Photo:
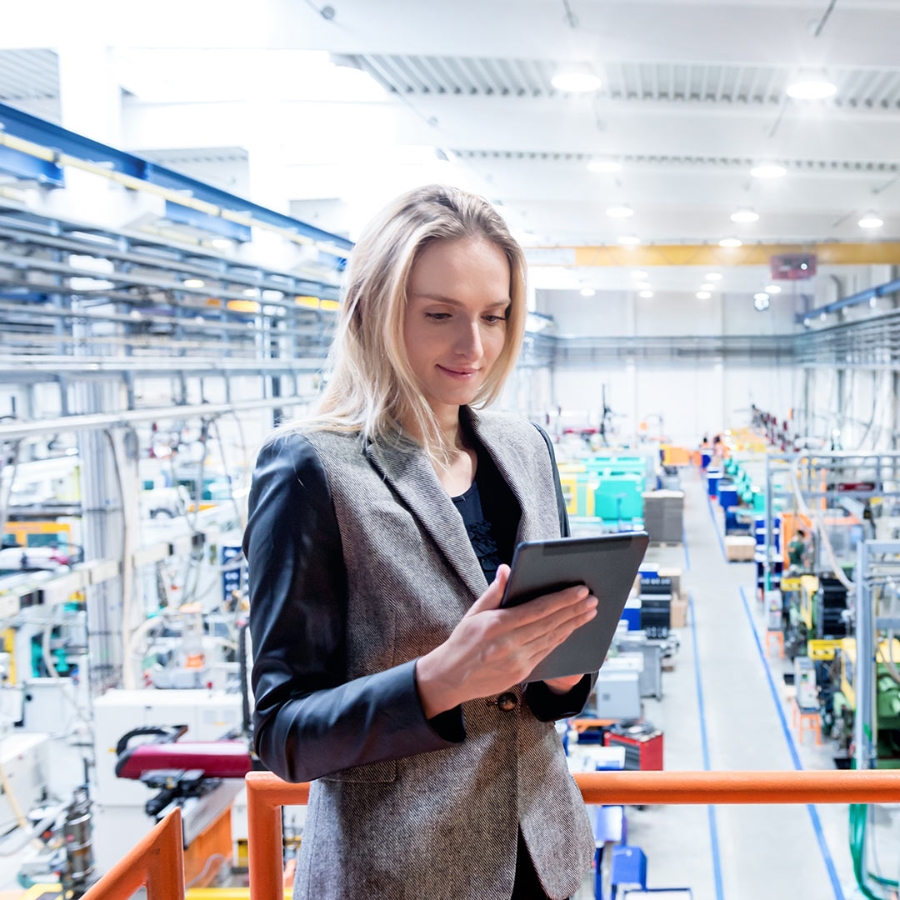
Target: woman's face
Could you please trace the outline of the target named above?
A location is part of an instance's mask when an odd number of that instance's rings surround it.
[[[467,238],[451,241],[434,241],[423,250],[411,270],[407,293],[408,297],[404,328],[404,338],[407,357],[428,402],[438,415],[443,411],[453,414],[459,406],[472,402],[504,347],[507,327],[506,317],[510,302],[510,270],[504,250],[482,238]]]

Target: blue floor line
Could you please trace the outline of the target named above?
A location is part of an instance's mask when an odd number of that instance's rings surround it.
[[[793,736],[788,726],[782,704],[751,611],[744,588],[740,585],[739,592],[763,667],[789,750],[794,768],[802,772],[803,768]],[[826,841],[816,807],[808,803],[807,807],[815,834],[827,869],[834,893],[835,900],[845,900],[835,866]]]
[[[707,501],[710,514],[713,525],[718,541],[723,560],[728,562],[723,537],[719,529],[717,520],[716,519],[711,499],[707,495]]]
[[[693,599],[693,594],[689,592],[688,597],[694,659],[696,687],[701,735],[701,741],[704,770],[710,771],[710,760],[704,699],[701,676],[696,627],[695,605]],[[708,812],[710,837],[713,861],[713,868],[716,896],[717,900],[724,900],[724,894],[716,814],[714,805],[708,805]]]
[[[685,571],[690,571],[690,559],[686,534],[685,530],[683,529],[682,541],[683,545],[683,549],[685,560]]]

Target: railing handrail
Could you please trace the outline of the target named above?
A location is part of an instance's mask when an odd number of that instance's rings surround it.
[[[181,815],[180,808],[175,808],[97,882],[84,894],[82,900],[129,900],[142,886],[146,886],[148,900],[185,900]],[[277,900],[284,900],[281,894]]]
[[[900,771],[833,771],[621,772],[601,772],[579,773],[574,776],[587,804],[675,805],[680,804],[779,804],[900,802]],[[290,784],[268,772],[251,772],[247,776],[249,875],[251,900],[283,900],[281,806],[307,804],[310,783]]]

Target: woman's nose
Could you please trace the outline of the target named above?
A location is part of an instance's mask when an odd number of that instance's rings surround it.
[[[462,330],[457,341],[457,352],[469,359],[478,359],[482,354],[482,342],[480,330],[478,323],[467,323],[466,327]]]

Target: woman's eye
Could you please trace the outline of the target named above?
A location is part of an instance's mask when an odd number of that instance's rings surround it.
[[[450,314],[446,313],[425,313],[426,317],[433,320],[440,321],[444,320],[450,317]]]
[[[489,315],[484,317],[486,322],[489,324],[495,324],[506,321],[506,317],[504,316]]]

